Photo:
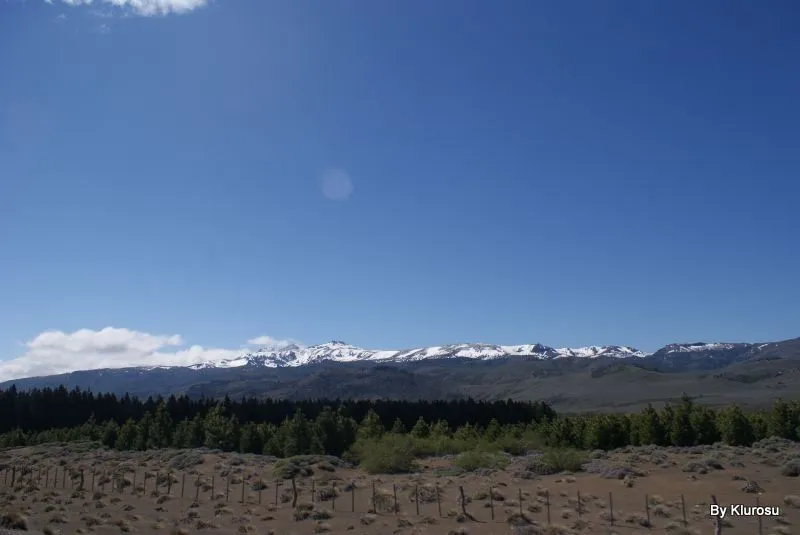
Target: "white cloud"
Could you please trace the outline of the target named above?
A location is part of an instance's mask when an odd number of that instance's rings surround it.
[[[290,339],[283,340],[274,338],[267,335],[263,335],[252,339],[248,340],[247,344],[250,345],[272,348],[283,348],[292,345],[302,345],[298,341]]]
[[[110,5],[119,8],[129,10],[139,15],[146,16],[177,14],[183,14],[205,6],[209,3],[209,0],[61,0],[62,3],[71,6],[88,6],[101,3]],[[46,3],[52,4],[54,0],[45,0]]]
[[[25,344],[25,353],[20,357],[0,362],[0,381],[25,377],[59,374],[80,370],[107,368],[120,368],[136,366],[184,366],[233,358],[240,355],[244,349],[207,348],[197,345],[183,348],[184,342],[179,334],[158,335],[121,328],[107,327],[100,330],[82,329],[69,333],[58,331],[48,331],[41,333]],[[293,341],[276,339],[265,335],[249,340],[249,344],[281,346],[289,345]]]

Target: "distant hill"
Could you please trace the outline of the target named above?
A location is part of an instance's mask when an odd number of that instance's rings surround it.
[[[512,346],[465,344],[401,351],[378,351],[362,349],[338,341],[306,348],[292,347],[246,353],[234,360],[185,367],[159,367],[89,370],[51,376],[20,379],[0,383],[0,388],[75,387],[101,392],[125,393],[140,396],[177,393],[213,397],[265,396],[291,399],[337,398],[448,399],[454,398],[546,400],[560,411],[607,410],[630,410],[648,403],[658,404],[680,397],[684,392],[709,404],[767,405],[776,397],[795,398],[800,396],[800,338],[772,343],[707,343],[671,344],[649,355],[625,346],[599,346],[575,349],[555,349],[539,344]]]

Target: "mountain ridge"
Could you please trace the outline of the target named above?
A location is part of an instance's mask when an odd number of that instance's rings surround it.
[[[340,362],[366,362],[397,363],[450,358],[467,358],[479,360],[488,360],[513,357],[523,357],[544,360],[570,357],[587,358],[595,358],[602,356],[618,358],[645,357],[649,354],[628,346],[590,346],[574,348],[556,348],[540,344],[501,345],[482,343],[463,343],[398,350],[387,350],[367,349],[351,345],[339,340],[334,340],[325,343],[309,346],[301,346],[294,344],[282,347],[265,347],[251,351],[247,351],[235,358],[201,363],[188,366],[193,369],[228,368],[249,366],[274,368],[288,366],[301,366],[325,361]]]
[[[73,388],[142,397],[177,394],[211,398],[252,396],[294,400],[314,398],[339,399],[451,399],[455,398],[545,400],[559,410],[626,410],[648,403],[656,404],[678,399],[685,393],[715,406],[736,403],[762,407],[778,396],[796,397],[800,392],[800,338],[778,342],[760,343],[708,343],[670,344],[648,355],[624,346],[591,346],[586,350],[559,351],[540,344],[516,346],[495,346],[488,344],[457,344],[397,352],[367,350],[336,341],[304,348],[298,346],[264,351],[244,351],[240,357],[206,367],[196,366],[106,368],[0,382],[0,389]],[[523,348],[509,352],[507,348]]]

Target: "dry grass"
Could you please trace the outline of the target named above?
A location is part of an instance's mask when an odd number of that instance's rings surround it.
[[[607,532],[612,518],[620,533],[659,533],[690,535],[711,532],[708,508],[712,492],[721,504],[759,504],[782,507],[782,517],[763,519],[764,534],[787,535],[800,523],[800,504],[794,472],[785,468],[800,456],[799,446],[772,440],[745,449],[720,446],[690,448],[628,448],[613,452],[591,452],[582,472],[551,474],[537,468],[540,456],[507,458],[508,462],[457,475],[452,457],[426,459],[418,474],[372,476],[329,457],[309,456],[276,462],[274,458],[199,450],[128,453],[102,450],[86,451],[65,444],[0,451],[0,465],[27,466],[50,470],[48,483],[34,471],[22,471],[14,485],[6,484],[0,471],[0,527],[53,534],[165,532],[177,535],[192,533],[253,534],[362,533],[366,535],[394,534],[517,535],[575,535]],[[756,533],[756,519],[734,518],[726,522],[725,535]],[[291,481],[281,477],[294,474],[298,494],[295,508]],[[460,486],[464,489],[466,516],[460,502]],[[79,489],[81,469],[85,475],[84,490]],[[747,492],[756,487],[761,495]]]

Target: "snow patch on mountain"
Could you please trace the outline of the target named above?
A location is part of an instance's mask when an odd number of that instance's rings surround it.
[[[251,367],[267,367],[271,368],[301,366],[328,361],[339,362],[349,362],[368,361],[389,363],[415,362],[427,360],[460,358],[479,360],[487,360],[520,357],[544,360],[560,358],[588,358],[607,357],[620,358],[643,357],[649,355],[633,348],[622,346],[591,346],[579,348],[554,348],[540,344],[511,345],[507,346],[477,343],[471,344],[457,344],[401,350],[370,350],[350,345],[340,341],[332,341],[327,343],[305,347],[294,345],[278,348],[270,347],[248,352],[235,358],[219,361],[211,361],[191,366],[192,369]]]
[[[728,351],[735,348],[735,344],[716,342],[718,343],[706,343],[684,344],[672,344],[665,347],[666,353],[680,353],[695,352],[718,351]]]

